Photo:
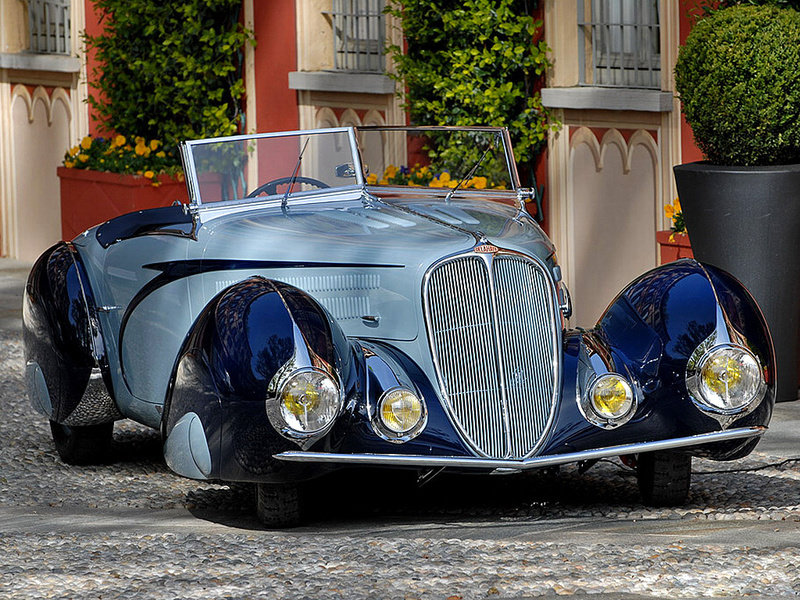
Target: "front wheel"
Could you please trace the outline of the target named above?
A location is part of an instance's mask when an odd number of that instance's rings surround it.
[[[687,454],[665,451],[639,454],[637,461],[637,478],[640,491],[644,504],[651,506],[674,506],[683,504],[687,499],[690,486],[692,457]]]
[[[257,483],[255,496],[256,508],[256,513],[260,521],[269,528],[286,528],[298,525],[301,520],[301,497],[300,490],[297,484],[283,484]]]
[[[111,447],[113,436],[113,422],[87,426],[69,426],[50,421],[51,432],[57,452],[63,462],[72,465],[84,465],[103,464],[110,461]]]

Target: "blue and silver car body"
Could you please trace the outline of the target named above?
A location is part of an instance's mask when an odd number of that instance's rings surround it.
[[[746,456],[766,429],[774,402],[774,360],[770,337],[758,306],[738,281],[718,269],[688,259],[664,265],[641,276],[618,294],[593,329],[568,330],[569,300],[551,242],[526,211],[505,129],[460,129],[490,138],[505,158],[508,178],[504,189],[410,187],[368,182],[362,160],[364,135],[409,135],[405,128],[362,129],[342,128],[186,142],[183,152],[191,203],[123,215],[49,249],[33,266],[24,298],[24,327],[28,390],[33,406],[50,420],[60,453],[69,461],[70,444],[92,444],[113,421],[125,417],[162,430],[165,460],[173,471],[190,478],[255,483],[273,491],[342,467],[360,465],[505,473],[614,456],[701,456],[724,460]],[[429,136],[451,131],[433,127]]]

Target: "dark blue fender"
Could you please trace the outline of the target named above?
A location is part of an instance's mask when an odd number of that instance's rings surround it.
[[[99,322],[96,317],[96,307],[89,281],[79,255],[71,243],[60,242],[43,253],[34,265],[28,279],[23,300],[23,335],[26,365],[26,380],[29,396],[35,409],[54,421],[67,425],[82,426],[109,422],[121,417],[114,401],[105,348]]]
[[[693,351],[719,327],[743,338],[764,367],[767,389],[765,397],[754,410],[732,422],[724,423],[725,428],[767,425],[775,400],[775,362],[770,335],[760,309],[742,284],[725,272],[692,260],[684,260],[657,268],[636,279],[615,299],[591,331],[573,332],[565,336],[564,357],[564,393],[555,426],[543,454],[558,453],[615,445],[659,440],[721,430],[723,424],[695,406],[688,394],[685,382],[686,364]],[[641,398],[637,411],[631,421],[609,432],[588,424],[581,416],[575,401],[570,401],[568,390],[575,390],[582,367],[578,358],[582,348],[601,356],[609,370],[630,376],[639,389]],[[722,460],[730,460],[747,454],[757,442],[756,438],[714,444],[691,449],[692,454]]]
[[[198,316],[181,349],[167,397],[162,422],[167,464],[178,473],[192,478],[231,481],[295,481],[316,477],[337,466],[308,463],[291,463],[274,459],[275,453],[298,449],[299,444],[282,436],[270,425],[265,406],[271,396],[268,386],[275,374],[293,357],[307,353],[296,353],[297,329],[310,352],[334,367],[341,377],[345,394],[344,408],[328,434],[304,449],[319,452],[364,452],[389,453],[406,452],[441,455],[471,455],[451,425],[428,379],[408,357],[387,345],[374,342],[350,343],[327,312],[305,292],[286,284],[255,276],[231,287],[217,295]],[[428,404],[428,425],[418,437],[401,446],[378,436],[371,423],[382,393],[399,385],[413,388]]]
[[[320,474],[321,467],[288,465],[271,457],[281,451],[298,449],[298,444],[280,435],[268,421],[266,403],[271,394],[267,387],[278,371],[291,359],[300,355],[314,356],[332,366],[339,375],[347,399],[361,396],[357,364],[351,346],[331,316],[309,295],[290,285],[253,276],[228,288],[216,296],[198,316],[180,351],[166,398],[161,430],[166,438],[165,455],[168,465],[178,473],[189,477],[241,481],[295,480]],[[328,449],[340,436],[349,416],[345,410],[330,433],[315,444],[315,448]],[[296,342],[305,344],[308,352],[296,353]]]

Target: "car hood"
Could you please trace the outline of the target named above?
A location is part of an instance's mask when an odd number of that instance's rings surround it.
[[[443,256],[470,249],[482,238],[498,247],[521,251],[547,261],[554,251],[552,244],[532,218],[519,213],[508,195],[501,196],[506,202],[492,201],[482,196],[445,200],[422,195],[394,194],[366,204],[357,198],[290,206],[284,211],[279,206],[251,207],[245,212],[237,211],[217,217],[210,213],[201,214],[201,226],[198,233],[203,258],[270,259],[296,262],[323,261],[370,264],[391,264],[425,268]]]
[[[364,203],[358,198],[290,205],[284,210],[278,205],[219,214],[201,212],[195,249],[202,254],[188,257],[222,264],[228,261],[239,265],[236,277],[258,274],[294,285],[315,297],[333,316],[348,336],[401,340],[412,340],[418,336],[423,320],[421,305],[423,279],[430,266],[445,256],[468,251],[481,241],[538,257],[549,266],[553,266],[553,247],[547,237],[529,216],[520,214],[513,205],[474,196],[449,201],[417,195],[395,196]],[[221,271],[204,276],[204,302],[237,279]]]

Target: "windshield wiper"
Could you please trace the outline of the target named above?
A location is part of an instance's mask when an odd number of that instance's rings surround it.
[[[304,152],[309,142],[310,138],[307,138],[298,156],[298,158],[290,179],[289,184],[282,200],[281,207],[283,213],[287,214],[287,204],[289,195],[296,180]]]
[[[494,148],[494,144],[490,143],[486,148],[481,156],[466,175],[458,181],[457,185],[449,191],[445,198],[445,203],[449,202],[452,197],[465,181],[471,179],[485,158],[489,151]]]

